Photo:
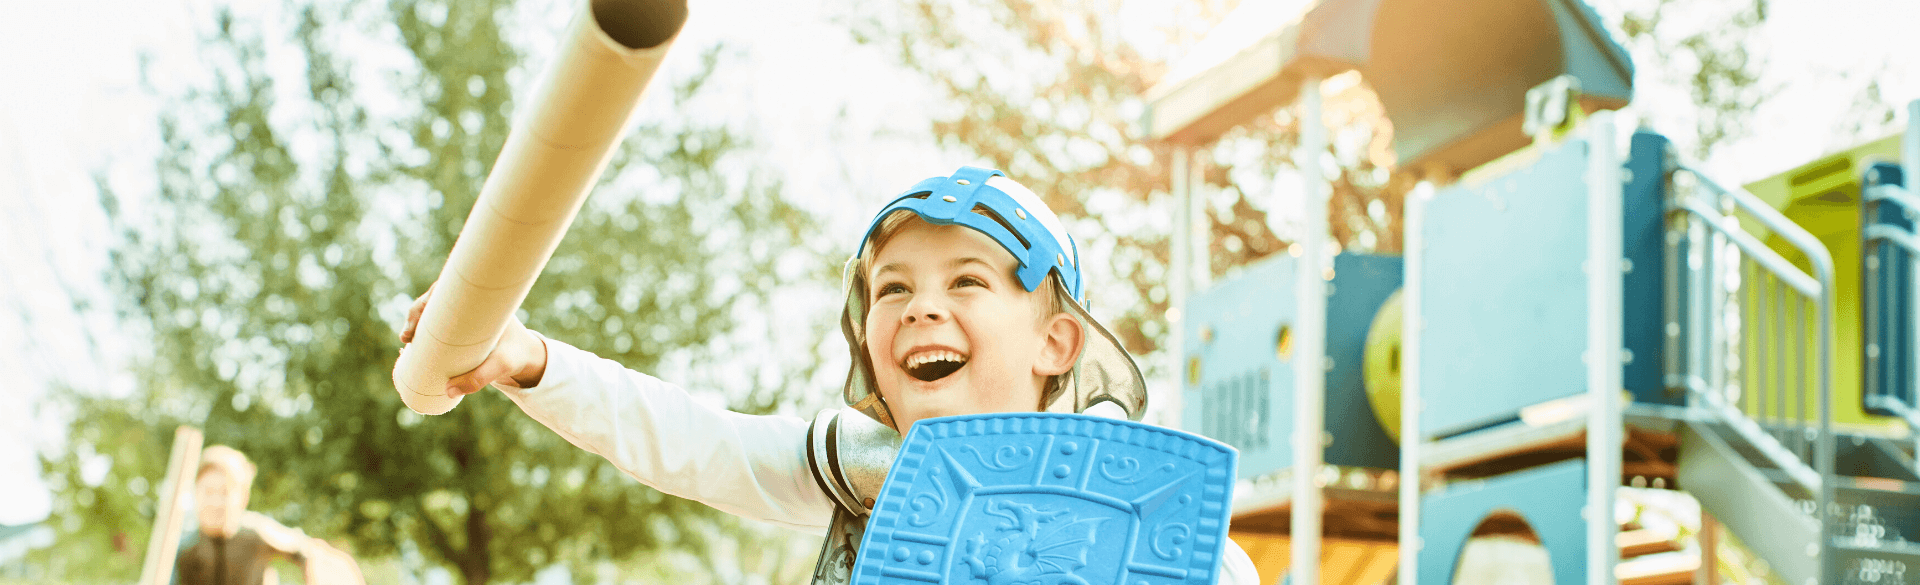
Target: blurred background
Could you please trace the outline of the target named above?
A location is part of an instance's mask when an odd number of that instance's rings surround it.
[[[406,410],[388,381],[407,305],[434,279],[509,129],[516,97],[527,90],[581,3],[558,0],[41,2],[0,1],[0,287],[0,583],[127,583],[138,576],[175,427],[189,424],[251,456],[259,467],[251,508],[354,553],[372,583],[805,583],[820,539],[742,521],[642,486],[488,394],[433,419]],[[687,387],[701,400],[742,411],[807,416],[836,402],[848,355],[836,327],[839,269],[873,209],[915,181],[968,164],[1000,168],[1045,196],[1082,243],[1095,314],[1118,333],[1161,391],[1177,392],[1167,341],[1171,147],[1140,138],[1145,93],[1192,60],[1220,24],[1298,9],[1227,0],[909,0],[904,2],[692,0],[693,16],[615,159],[522,310],[529,327]],[[1899,105],[1920,95],[1920,58],[1910,38],[1920,10],[1902,0],[1595,0],[1594,6],[1633,55],[1638,77],[1628,120],[1663,131],[1708,168],[1742,183],[1905,125]],[[1285,250],[1298,229],[1300,197],[1289,178],[1298,127],[1284,110],[1227,135],[1203,153],[1213,275]],[[1398,251],[1402,197],[1414,180],[1394,167],[1387,122],[1363,79],[1349,74],[1328,85],[1334,176],[1331,234],[1347,250]],[[1162,408],[1150,421],[1179,421]]]

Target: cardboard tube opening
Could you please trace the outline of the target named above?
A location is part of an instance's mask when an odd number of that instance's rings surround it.
[[[596,23],[609,38],[630,49],[642,49],[656,47],[672,39],[680,30],[687,19],[688,11],[686,0],[593,0],[590,6]]]

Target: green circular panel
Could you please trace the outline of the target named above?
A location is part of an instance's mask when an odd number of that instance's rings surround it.
[[[1363,370],[1363,381],[1367,397],[1374,413],[1388,437],[1398,442],[1400,438],[1402,325],[1403,317],[1402,291],[1396,290],[1383,304],[1376,314],[1366,337]]]

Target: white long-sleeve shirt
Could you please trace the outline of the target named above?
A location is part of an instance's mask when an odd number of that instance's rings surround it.
[[[792,416],[742,414],[697,403],[681,388],[561,342],[546,339],[548,363],[540,384],[531,388],[499,387],[527,414],[578,447],[604,457],[629,476],[664,493],[699,501],[728,513],[817,535],[824,534],[836,506],[810,474],[806,457],[808,421]],[[1253,584],[1259,581],[1251,560],[1239,546],[1228,539],[1224,552],[1220,584]]]

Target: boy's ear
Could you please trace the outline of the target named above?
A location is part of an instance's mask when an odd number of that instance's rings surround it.
[[[1084,328],[1080,322],[1065,312],[1051,316],[1043,325],[1042,332],[1045,337],[1039,358],[1034,367],[1034,375],[1051,376],[1064,374],[1075,365],[1084,345]]]

